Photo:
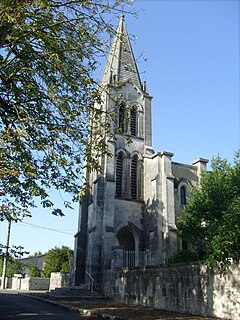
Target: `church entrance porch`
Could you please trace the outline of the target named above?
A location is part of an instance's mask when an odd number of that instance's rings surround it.
[[[153,260],[152,253],[149,251],[138,251],[126,250],[122,247],[120,246],[116,246],[112,248],[112,269],[116,270],[117,269],[125,269],[139,267],[143,268],[144,267],[153,265]]]
[[[117,262],[121,264],[118,266],[120,266],[124,268],[129,267],[134,267],[139,264],[138,263],[138,256],[139,238],[137,234],[130,227],[126,226],[119,230],[117,234],[116,239],[119,246],[117,247],[119,252],[117,256],[118,256],[119,261]]]
[[[130,250],[135,251],[135,242],[136,234],[134,238],[134,235],[132,231],[129,227],[123,227],[117,234],[117,238],[119,245],[123,247],[126,250]]]
[[[144,266],[152,265],[152,256],[150,250],[144,251],[139,251],[139,237],[137,233],[131,227],[126,226],[121,228],[117,234],[116,239],[118,245],[112,247],[112,261],[111,265],[113,270],[125,268],[146,267]]]

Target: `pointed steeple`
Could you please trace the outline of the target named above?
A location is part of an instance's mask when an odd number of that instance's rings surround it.
[[[120,18],[120,21],[116,32],[116,36],[113,42],[106,64],[104,72],[101,83],[103,85],[116,83],[117,85],[130,80],[134,84],[140,88],[141,88],[141,82],[136,63],[133,53],[129,37],[127,32],[123,13]]]

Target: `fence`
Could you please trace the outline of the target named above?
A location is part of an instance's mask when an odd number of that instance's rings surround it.
[[[123,268],[129,268],[140,267],[144,267],[153,265],[153,262],[151,252],[147,251],[138,251],[140,252],[128,250],[123,250]]]

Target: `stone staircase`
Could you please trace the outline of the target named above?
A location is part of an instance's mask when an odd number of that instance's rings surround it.
[[[46,298],[54,300],[64,300],[68,301],[75,300],[96,300],[107,299],[104,295],[99,292],[93,291],[89,289],[87,285],[82,284],[82,285],[75,287],[55,288],[56,289],[50,291],[43,294]]]

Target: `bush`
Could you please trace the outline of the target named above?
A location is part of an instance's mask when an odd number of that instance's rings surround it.
[[[56,247],[48,251],[46,255],[44,270],[44,275],[49,278],[51,274],[51,272],[69,272],[70,270],[70,264],[71,258],[73,254],[73,250],[72,250],[68,247],[64,246],[63,245],[61,249]]]

